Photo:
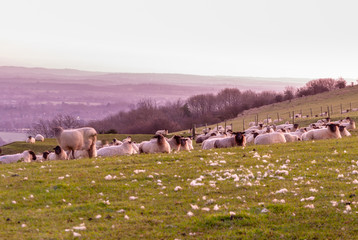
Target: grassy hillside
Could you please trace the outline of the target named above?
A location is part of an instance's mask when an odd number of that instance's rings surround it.
[[[190,153],[139,155],[107,158],[55,161],[40,163],[21,163],[0,165],[1,183],[0,202],[1,206],[0,231],[0,239],[71,239],[81,235],[80,239],[252,239],[354,239],[358,234],[358,226],[356,222],[358,211],[358,151],[356,147],[358,143],[357,131],[353,131],[353,137],[336,140],[291,143],[268,146],[249,146],[245,148],[217,149],[210,151],[196,150]]]
[[[330,114],[332,119],[340,119],[349,116],[358,121],[358,111],[350,111],[351,110],[358,107],[358,85],[353,87],[349,87],[311,96],[304,97],[264,106],[259,108],[256,108],[245,111],[236,118],[226,121],[227,125],[233,124],[234,130],[243,130],[243,126],[247,129],[249,122],[255,122],[255,118],[257,115],[260,122],[270,116],[273,120],[278,118],[278,117],[284,120],[280,122],[290,121],[292,124],[292,112],[296,113],[302,113],[302,115],[308,115],[308,118],[303,118],[295,119],[295,122],[305,125],[325,117],[325,116],[314,117],[316,115],[320,115],[322,106],[322,113],[327,112],[327,107],[329,108]],[[341,114],[341,103],[343,111],[349,110],[348,113]],[[196,132],[200,132],[205,127],[199,127]],[[213,127],[217,125],[211,125],[208,127]],[[221,122],[220,125],[224,125],[224,122]],[[311,109],[312,111],[312,118],[311,115]]]

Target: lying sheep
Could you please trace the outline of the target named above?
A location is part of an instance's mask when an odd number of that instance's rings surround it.
[[[301,140],[299,136],[291,134],[292,133],[283,133],[284,136],[286,140],[286,142],[296,142]]]
[[[163,135],[159,134],[160,135],[155,135],[150,141],[146,141],[142,142],[139,146],[139,153],[170,153],[171,151],[171,149],[169,143],[168,143]]]
[[[29,162],[34,161],[36,160],[36,156],[34,152],[30,150],[26,150],[22,153],[9,155],[6,155],[0,156],[0,163],[3,164],[14,163],[20,161]]]
[[[339,130],[342,137],[347,137],[351,136],[351,134],[346,128],[346,126],[339,126]]]
[[[34,144],[35,142],[35,138],[34,138],[31,136],[30,136],[26,139],[26,143],[29,143]]]
[[[251,133],[250,133],[246,135],[245,134],[246,140],[246,144],[252,144],[254,143],[254,139],[260,134],[257,132],[253,132]]]
[[[70,151],[70,155],[74,158],[74,150],[84,150],[88,151],[89,158],[96,157],[96,149],[97,133],[95,129],[90,127],[86,127],[77,129],[70,129],[64,130],[61,126],[54,129],[56,138],[60,146],[66,151]]]
[[[349,117],[347,117],[346,120],[348,122],[343,122],[342,121],[341,126],[346,126],[347,131],[349,129],[354,129],[356,128],[355,123],[356,122]]]
[[[174,135],[172,138],[168,139],[166,139],[170,146],[172,152],[173,151],[179,151],[180,149],[182,137],[177,135]]]
[[[189,151],[189,152],[194,149],[192,142],[192,139],[189,137],[182,137],[181,142],[180,151]]]
[[[277,143],[286,143],[286,139],[284,135],[284,134],[277,132],[273,132],[275,133],[269,133],[261,135],[259,135],[255,138],[254,143],[256,145],[265,145]]]
[[[129,155],[133,154],[137,152],[134,147],[134,143],[130,141],[126,141],[122,143],[124,144],[112,146],[102,148],[98,150],[97,155],[100,156],[105,157],[114,156],[125,155]]]
[[[165,136],[168,135],[168,130],[166,129],[162,130],[157,130],[155,134],[156,135],[160,135],[160,134]]]
[[[330,139],[336,139],[341,138],[341,135],[337,124],[328,124],[326,125],[327,127],[326,128],[318,129],[311,130],[307,132],[302,135],[302,140],[305,141],[311,140]]]
[[[225,138],[228,136],[226,135],[222,135],[218,136],[214,136],[209,138],[204,141],[203,141],[202,145],[202,149],[206,150],[214,148],[215,141],[219,139]]]
[[[48,154],[46,153],[43,154],[44,160],[67,160],[68,157],[66,152],[59,146],[55,146],[57,147],[53,148],[54,152],[48,152]]]
[[[246,139],[244,133],[245,132],[234,132],[233,135],[235,136],[219,139],[217,139],[214,144],[214,148],[226,148],[238,146],[241,146],[245,147],[246,145]]]
[[[198,135],[195,141],[197,142],[195,143],[203,143],[203,142],[211,137],[217,136],[219,134],[215,132],[210,131],[212,132],[209,132],[205,134]]]
[[[35,140],[38,141],[39,141],[43,142],[45,138],[40,134],[38,134],[35,136]]]

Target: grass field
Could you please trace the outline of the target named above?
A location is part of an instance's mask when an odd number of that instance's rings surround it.
[[[245,148],[217,149],[209,151],[197,150],[190,153],[139,155],[106,158],[43,162],[44,163],[21,163],[0,165],[1,180],[0,185],[0,239],[151,239],[356,239],[358,235],[358,190],[358,140],[357,131],[353,131],[353,136],[345,139],[281,144],[269,146],[249,146]]]

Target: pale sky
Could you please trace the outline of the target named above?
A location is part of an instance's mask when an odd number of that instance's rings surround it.
[[[307,77],[311,78],[328,77],[358,78],[358,1],[352,0],[205,0],[112,0],[0,0],[0,66],[16,66],[58,68],[68,68],[97,71],[118,72],[178,73],[208,75],[277,77]]]

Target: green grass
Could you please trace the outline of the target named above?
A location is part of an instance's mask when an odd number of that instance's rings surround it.
[[[74,239],[74,232],[81,234],[81,239],[275,239],[355,239],[358,234],[357,216],[358,208],[358,184],[353,183],[358,177],[354,170],[358,171],[357,131],[352,131],[353,137],[336,140],[291,143],[268,146],[251,146],[226,149],[205,150],[196,150],[189,153],[138,155],[107,158],[55,161],[40,163],[21,163],[0,165],[0,213],[0,239]],[[190,182],[202,176],[202,186],[191,186]],[[72,230],[84,223],[86,230]],[[279,174],[276,170],[287,170],[289,175]],[[106,175],[117,176],[111,180],[105,180]],[[287,189],[286,193],[275,193],[283,188]],[[347,202],[352,210],[345,213]],[[311,204],[315,205],[313,209],[304,207]],[[314,200],[300,201],[313,196]],[[338,206],[332,206],[331,201],[336,201]],[[49,139],[42,144],[52,144]],[[193,209],[191,205],[196,205],[200,209]],[[173,191],[179,185],[182,189]],[[191,217],[187,215],[189,211],[193,213]],[[134,170],[146,170],[138,173]],[[129,200],[133,195],[136,200]],[[216,204],[220,209],[214,210]],[[209,207],[209,211],[201,210]],[[269,212],[261,212],[265,208]]]

